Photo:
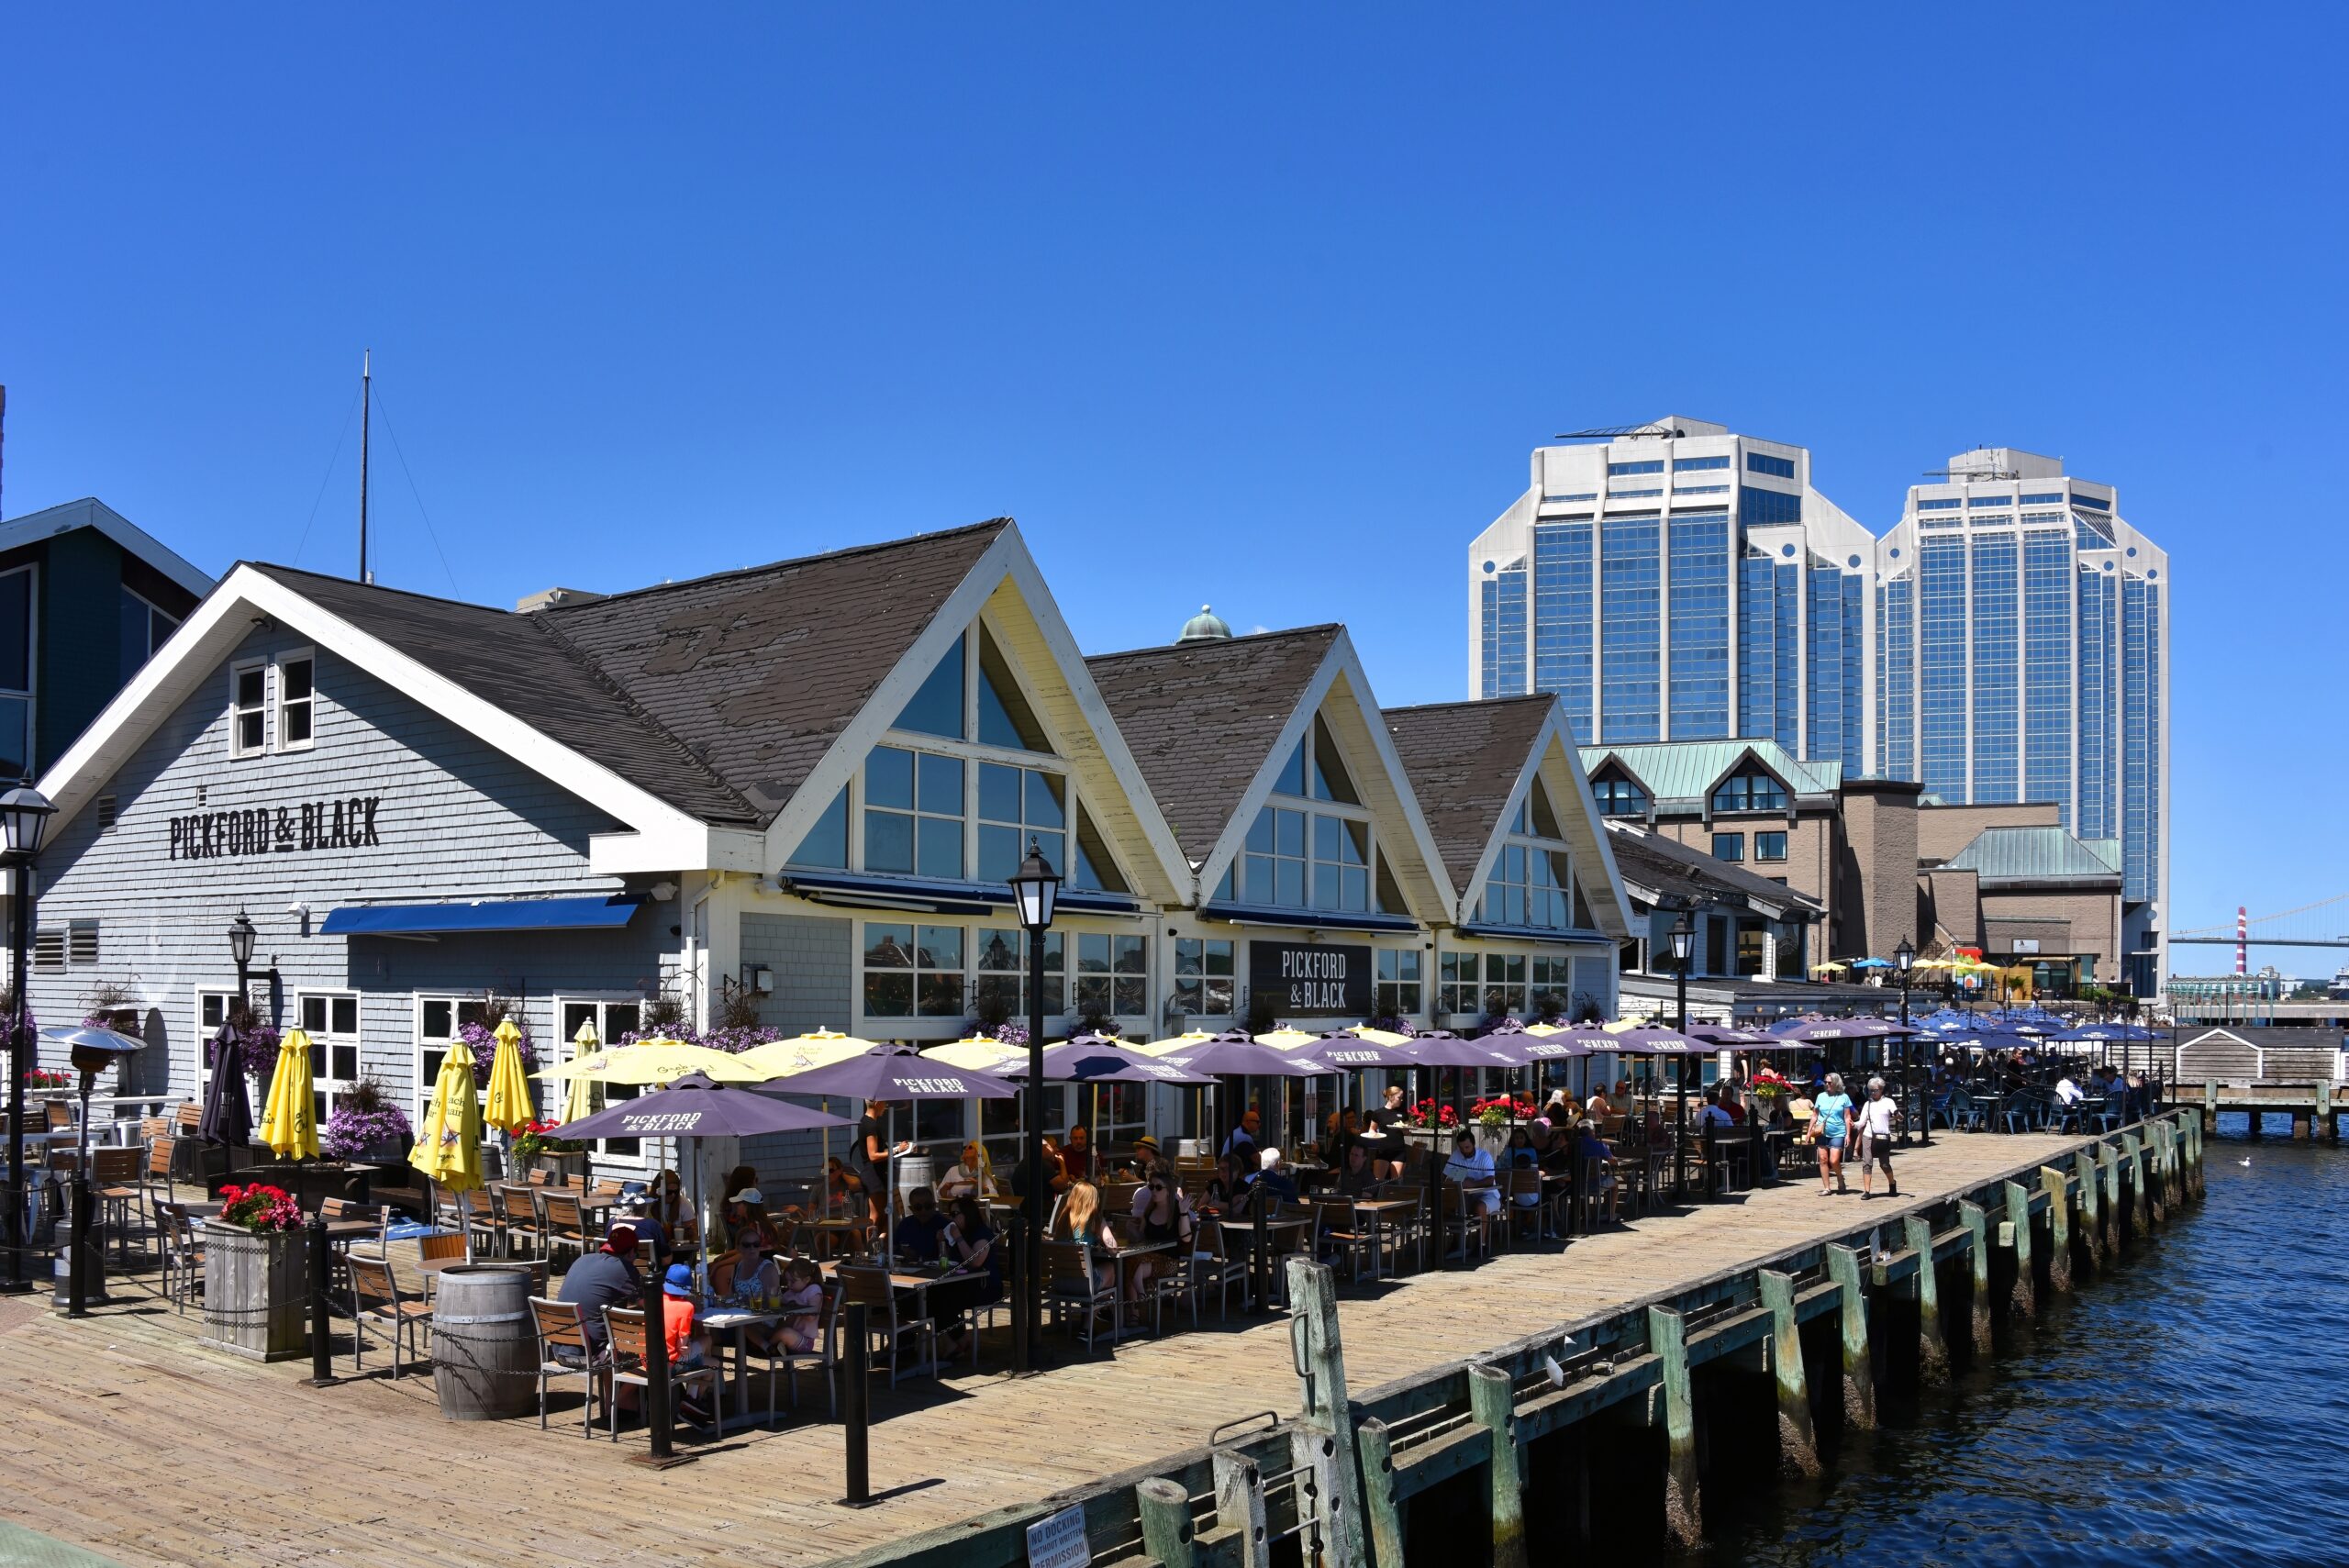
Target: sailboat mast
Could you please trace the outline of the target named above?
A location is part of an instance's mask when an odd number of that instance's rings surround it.
[[[358,580],[363,584],[370,581],[367,563],[369,463],[369,438],[371,406],[372,350],[362,350],[362,406]]]

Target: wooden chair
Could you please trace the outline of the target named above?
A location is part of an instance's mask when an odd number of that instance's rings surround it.
[[[200,1227],[181,1204],[167,1201],[158,1205],[157,1217],[162,1256],[162,1281],[165,1296],[175,1303],[184,1316],[189,1299],[203,1288],[205,1277],[205,1248]]]
[[[70,1102],[59,1100],[44,1101],[44,1114],[46,1129],[52,1132],[74,1130],[76,1125],[73,1106]]]
[[[551,1262],[559,1248],[569,1248],[574,1259],[584,1255],[588,1247],[584,1218],[577,1194],[548,1188],[541,1195],[544,1222],[545,1251]]]
[[[202,1109],[198,1102],[189,1101],[181,1103],[171,1115],[175,1136],[184,1138],[195,1135],[201,1131]]]
[[[468,1237],[462,1232],[453,1231],[418,1238],[417,1244],[420,1261],[469,1259],[471,1255]],[[429,1284],[438,1275],[426,1275]]]
[[[884,1349],[892,1388],[900,1379],[897,1347],[902,1331],[915,1332],[923,1350],[918,1366],[934,1376],[937,1373],[935,1327],[928,1322],[901,1324],[897,1310],[897,1297],[886,1269],[842,1263],[835,1272],[842,1307],[861,1303],[868,1307],[868,1331]]]
[[[1084,1336],[1088,1352],[1096,1348],[1098,1319],[1105,1311],[1115,1324],[1120,1307],[1112,1269],[1109,1283],[1102,1283],[1095,1268],[1091,1244],[1070,1241],[1046,1241],[1044,1248],[1046,1295],[1055,1326],[1071,1311],[1081,1311],[1084,1316]]]
[[[544,1236],[539,1211],[539,1192],[526,1184],[521,1186],[504,1186],[496,1188],[501,1222],[501,1241],[503,1255],[513,1256],[518,1242],[534,1250],[542,1242]]]
[[[1248,1267],[1245,1256],[1234,1256],[1220,1221],[1204,1218],[1200,1218],[1191,1260],[1191,1286],[1201,1297],[1210,1284],[1219,1292],[1219,1318],[1228,1319],[1230,1289],[1236,1284],[1241,1289],[1244,1303],[1248,1281]]]
[[[1444,1250],[1449,1254],[1451,1236],[1456,1231],[1459,1236],[1461,1259],[1464,1263],[1469,1260],[1469,1235],[1474,1234],[1479,1255],[1489,1256],[1495,1216],[1487,1214],[1480,1191],[1473,1191],[1448,1180],[1442,1183]]]
[[[150,1228],[161,1232],[160,1207],[173,1200],[173,1165],[177,1155],[178,1140],[169,1135],[158,1135],[148,1142],[146,1159],[139,1183],[141,1190],[140,1204],[144,1221]]]
[[[1313,1199],[1308,1206],[1315,1222],[1312,1230],[1312,1251],[1317,1258],[1326,1260],[1333,1257],[1350,1262],[1353,1283],[1361,1283],[1363,1260],[1374,1252],[1375,1237],[1356,1211],[1352,1197]]]
[[[1542,1174],[1537,1168],[1513,1168],[1500,1173],[1504,1200],[1502,1230],[1505,1239],[1513,1243],[1520,1227],[1531,1224],[1534,1240],[1545,1239],[1549,1229],[1547,1213],[1542,1194]]]
[[[462,1217],[469,1248],[473,1247],[473,1238],[478,1235],[483,1244],[473,1254],[503,1255],[503,1216],[495,1193],[486,1188],[475,1188],[462,1194]]]
[[[538,1383],[542,1431],[549,1429],[548,1396],[554,1378],[574,1376],[583,1379],[583,1437],[592,1437],[593,1408],[597,1392],[601,1392],[608,1407],[613,1399],[606,1375],[610,1362],[597,1358],[588,1336],[584,1307],[579,1303],[554,1301],[535,1296],[529,1300],[539,1351]],[[560,1359],[558,1350],[571,1350],[578,1354],[575,1362]]]
[[[603,1309],[610,1358],[607,1374],[613,1385],[649,1388],[645,1315],[641,1308],[607,1307]],[[679,1399],[689,1391],[700,1389],[712,1414],[709,1425],[687,1422],[714,1436],[717,1417],[719,1371],[715,1365],[683,1371],[673,1364],[669,1372],[673,1399]],[[618,1404],[616,1386],[607,1397],[613,1441],[618,1441]]]
[[[117,1257],[127,1259],[128,1251],[128,1221],[134,1211],[142,1211],[147,1189],[144,1181],[145,1154],[136,1147],[93,1148],[89,1152],[91,1183],[105,1222],[113,1229]]]
[[[363,1373],[363,1350],[367,1328],[372,1325],[383,1332],[392,1345],[395,1382],[403,1375],[402,1348],[409,1345],[417,1360],[429,1359],[426,1348],[432,1309],[427,1302],[400,1295],[388,1260],[351,1254],[345,1259],[351,1284],[354,1325],[353,1340],[355,1365]]]
[[[839,1419],[839,1396],[841,1307],[843,1292],[838,1281],[827,1281],[822,1284],[823,1303],[816,1344],[806,1351],[791,1351],[782,1349],[779,1338],[771,1338],[766,1352],[750,1351],[751,1357],[762,1360],[770,1378],[770,1414],[773,1410],[773,1378],[779,1373],[785,1383],[787,1408],[796,1409],[796,1372],[803,1366],[816,1366],[825,1373],[831,1418]]]

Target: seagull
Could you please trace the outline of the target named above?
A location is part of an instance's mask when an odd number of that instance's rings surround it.
[[[2252,1165],[2252,1161],[2250,1157],[2245,1157],[2239,1162],[2239,1165],[2244,1168],[2248,1168]]]

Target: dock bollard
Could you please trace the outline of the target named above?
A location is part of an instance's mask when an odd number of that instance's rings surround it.
[[[330,1386],[335,1381],[331,1364],[330,1313],[329,1291],[332,1261],[331,1247],[323,1214],[313,1216],[307,1225],[307,1250],[310,1282],[310,1317],[309,1329],[312,1371],[308,1385],[315,1387]]]
[[[844,1399],[846,1490],[841,1502],[849,1507],[863,1507],[870,1505],[869,1427],[870,1348],[868,1306],[859,1301],[845,1306],[847,1346]]]

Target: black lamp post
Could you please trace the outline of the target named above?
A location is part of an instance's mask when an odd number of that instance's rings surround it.
[[[32,864],[55,806],[39,790],[22,785],[0,795],[0,844],[14,873],[11,899],[13,1006],[10,1021],[9,1146],[5,1236],[9,1250],[8,1284],[12,1290],[26,1289],[25,1259],[28,1244],[24,1161],[24,1083],[33,1057],[28,1003],[28,948],[31,921]]]
[[[1686,1037],[1687,973],[1694,932],[1685,909],[1668,934],[1675,961],[1676,986],[1675,1031]],[[1677,1061],[1675,1198],[1686,1198],[1687,1092],[1689,1057],[1684,1052]]]
[[[248,976],[250,965],[254,953],[257,931],[247,914],[241,910],[227,929],[232,955],[238,972],[239,1012],[249,1018],[250,1014]]]
[[[1031,837],[1030,849],[1010,881],[1020,927],[1029,933],[1029,1066],[1024,1144],[1027,1191],[1022,1195],[1023,1233],[1016,1262],[1014,1320],[1014,1373],[1032,1373],[1041,1310],[1043,1223],[1049,1186],[1042,1171],[1042,1125],[1044,1118],[1044,995],[1046,934],[1052,924],[1061,879],[1042,855],[1039,842]]]

